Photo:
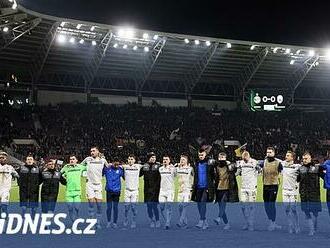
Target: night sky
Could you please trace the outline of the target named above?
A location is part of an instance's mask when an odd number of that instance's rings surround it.
[[[129,25],[139,28],[167,32],[223,38],[300,45],[319,47],[330,47],[330,9],[324,0],[323,5],[313,1],[302,1],[298,2],[289,0],[284,1],[280,0],[273,4],[269,1],[264,0],[265,4],[259,4],[255,1],[226,1],[222,0],[212,1],[195,1],[171,0],[163,1],[119,0],[115,1],[110,0],[18,0],[23,6],[36,11],[58,16],[81,20],[96,22],[114,25]]]

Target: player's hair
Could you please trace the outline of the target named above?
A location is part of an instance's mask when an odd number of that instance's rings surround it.
[[[170,160],[171,162],[171,158],[168,154],[164,154],[163,157],[164,159],[164,157],[168,157]]]
[[[135,159],[136,161],[137,159],[137,158],[134,154],[130,154],[129,153],[128,158],[131,157]]]
[[[250,153],[249,152],[245,150],[245,151],[242,152],[242,156],[245,156],[243,155],[248,154],[250,157]]]
[[[77,160],[78,158],[75,154],[71,154],[70,156],[69,154],[69,160],[71,157],[75,157]]]
[[[203,153],[203,152],[207,153],[207,150],[206,149],[202,147],[202,149],[201,147],[198,151],[198,153]]]
[[[303,154],[303,156],[309,156],[307,155],[312,156],[310,152],[309,151],[305,151]]]
[[[288,150],[287,153],[290,153],[295,161],[296,158],[296,156],[295,152],[294,152],[290,150]]]
[[[189,160],[189,156],[186,154],[181,154],[180,157],[183,157],[187,159],[188,162]]]
[[[95,145],[96,146],[92,146],[91,149],[95,149],[94,148],[98,150],[99,151],[100,151],[99,147]]]
[[[29,153],[26,157],[26,158],[31,157],[34,159],[34,157],[32,153]]]
[[[269,148],[268,146],[266,150],[273,150],[271,151],[275,152],[275,148],[270,146]]]
[[[227,154],[225,152],[221,152],[220,151],[219,156],[223,156],[227,157]]]

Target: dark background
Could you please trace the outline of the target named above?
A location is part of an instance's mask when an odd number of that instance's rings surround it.
[[[321,4],[314,1],[285,1],[279,0],[275,2],[263,0],[261,4],[256,1],[239,1],[235,0],[229,1],[218,0],[214,1],[202,1],[170,0],[164,1],[110,0],[17,0],[24,6],[32,10],[52,15],[69,18],[115,25],[131,25],[137,28],[159,31],[233,39],[237,39],[253,41],[279,43],[320,47],[327,47],[330,43],[330,9],[325,0]]]

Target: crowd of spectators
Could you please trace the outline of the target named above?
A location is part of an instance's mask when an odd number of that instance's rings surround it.
[[[14,151],[23,155],[32,152],[39,158],[54,157],[62,158],[71,154],[76,154],[81,159],[88,155],[91,146],[98,145],[108,160],[125,160],[128,154],[133,153],[142,159],[148,151],[153,150],[159,155],[168,154],[177,160],[181,153],[190,153],[192,156],[201,145],[213,145],[212,152],[227,151],[233,160],[235,147],[223,145],[225,140],[237,140],[242,144],[247,143],[247,148],[256,159],[263,159],[267,146],[274,146],[281,157],[289,149],[294,149],[299,156],[305,150],[309,150],[316,156],[324,156],[327,152],[326,142],[330,139],[330,135],[328,127],[330,123],[330,113],[306,113],[294,111],[280,112],[272,112],[208,111],[202,108],[170,108],[158,106],[148,107],[142,107],[135,104],[130,104],[122,106],[110,105],[63,104],[55,106],[24,107],[23,109],[1,108],[0,112],[1,116],[0,121],[1,129],[0,134],[1,146],[10,146],[12,139],[17,138],[35,139],[40,146],[11,146]]]

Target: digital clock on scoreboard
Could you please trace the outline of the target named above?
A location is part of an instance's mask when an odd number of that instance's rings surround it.
[[[251,90],[250,95],[250,107],[252,111],[280,111],[284,109],[285,109],[285,94],[283,94],[275,90]],[[277,92],[276,94],[274,93]]]

